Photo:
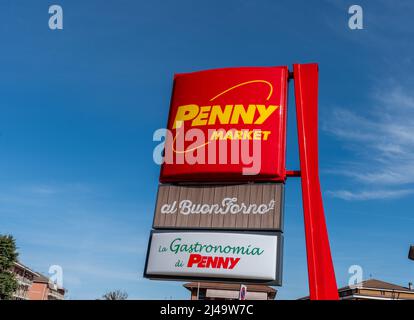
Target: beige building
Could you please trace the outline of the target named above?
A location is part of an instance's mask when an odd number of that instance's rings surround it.
[[[209,282],[193,282],[182,285],[190,291],[190,296],[191,300],[237,300],[239,297],[240,288],[240,284],[227,283]],[[247,284],[246,287],[247,287],[246,300],[274,300],[278,291],[269,286],[261,285],[253,285]]]
[[[353,286],[348,286],[338,289],[339,296],[340,300],[414,300],[414,290],[410,288],[374,279],[370,279],[361,282]],[[301,300],[308,300],[309,296],[299,299]]]

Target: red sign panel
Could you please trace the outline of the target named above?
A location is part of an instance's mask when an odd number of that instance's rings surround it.
[[[285,175],[286,106],[287,92],[288,68],[284,67],[250,67],[219,69],[175,75],[173,91],[167,128],[168,132],[165,145],[165,161],[162,166],[160,178],[161,182],[199,181],[284,181]]]

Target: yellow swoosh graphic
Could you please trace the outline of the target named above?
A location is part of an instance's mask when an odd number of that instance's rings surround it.
[[[176,150],[174,146],[175,144],[176,138],[177,140],[178,133],[177,133],[173,140],[172,144],[172,148],[173,152],[181,154],[182,153],[187,153],[205,146],[214,141],[209,141],[204,143],[204,144],[197,146],[193,148],[180,151]]]
[[[267,98],[265,99],[268,100],[269,100],[273,93],[273,87],[271,83],[265,80],[253,80],[245,82],[236,85],[220,93],[214,97],[209,100],[212,101],[221,96],[234,89],[248,84],[255,83],[263,83],[267,84],[270,88],[270,90]]]

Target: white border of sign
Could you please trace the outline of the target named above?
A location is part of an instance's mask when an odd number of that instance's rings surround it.
[[[255,232],[225,231],[153,230],[150,236],[144,272],[144,277],[152,279],[174,280],[210,281],[245,283],[258,283],[276,286],[282,286],[282,266],[283,234],[279,232]],[[219,263],[218,257],[222,257]]]

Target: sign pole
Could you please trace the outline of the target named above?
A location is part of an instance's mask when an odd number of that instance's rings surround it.
[[[200,282],[198,282],[197,289],[197,300],[199,300],[199,294],[200,286]]]
[[[294,64],[294,79],[298,134],[302,192],[304,216],[308,270],[310,297],[311,300],[338,300],[338,294],[325,219],[319,179],[318,164],[318,130],[317,123],[318,119],[317,115],[318,101],[318,65],[314,63],[310,64]]]
[[[247,286],[246,286],[242,284],[240,284],[239,295],[239,300],[246,300],[247,290]]]

